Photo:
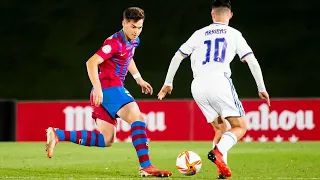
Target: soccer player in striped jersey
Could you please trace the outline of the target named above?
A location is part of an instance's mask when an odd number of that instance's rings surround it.
[[[167,93],[171,93],[173,86],[173,82],[174,76],[182,60],[190,55],[192,69],[194,78],[191,87],[193,97],[209,123],[225,119],[230,123],[231,127],[228,131],[223,133],[220,140],[218,136],[215,142],[219,141],[212,150],[208,153],[208,159],[214,162],[218,168],[219,178],[228,178],[232,175],[230,170],[223,157],[227,154],[228,150],[238,142],[244,135],[247,129],[244,110],[232,82],[230,64],[237,53],[242,62],[247,62],[258,88],[258,93],[261,99],[265,99],[270,106],[269,96],[266,90],[260,66],[251,49],[242,35],[239,31],[229,26],[229,21],[232,16],[230,0],[213,0],[211,15],[214,24],[209,25],[194,32],[192,36],[185,42],[175,54],[170,64],[164,84],[158,95],[159,100],[164,98]]]
[[[87,62],[87,72],[93,87],[90,97],[93,109],[92,117],[94,118],[99,132],[82,130],[83,131],[66,131],[50,127],[47,130],[47,144],[46,149],[47,155],[50,159],[53,154],[53,149],[58,141],[70,141],[81,145],[88,146],[107,147],[112,145],[116,131],[115,132],[116,118],[119,117],[131,125],[131,133],[133,146],[135,147],[140,164],[139,175],[144,176],[167,177],[173,174],[169,171],[157,169],[150,161],[146,130],[146,123],[144,118],[141,113],[137,104],[132,96],[124,86],[124,81],[128,71],[132,74],[138,85],[140,85],[143,93],[152,95],[153,90],[150,84],[143,80],[137,68],[133,59],[134,53],[140,42],[139,37],[142,30],[144,19],[144,12],[141,8],[135,7],[130,7],[124,11],[123,16],[122,29],[105,40],[102,46]]]

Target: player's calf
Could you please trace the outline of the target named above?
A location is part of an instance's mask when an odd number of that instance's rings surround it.
[[[111,146],[113,141],[112,142],[108,141],[105,141],[104,136],[100,133],[93,131],[88,131],[84,130],[80,131],[68,131],[62,130],[55,128],[49,127],[46,131],[47,140],[46,147],[46,154],[50,159],[53,155],[53,150],[58,142],[61,141],[69,141],[80,145],[89,146],[106,147]]]
[[[238,140],[242,138],[245,134],[247,129],[246,121],[244,117],[228,117],[227,119],[229,122],[231,126],[231,129],[227,132],[226,132],[222,135],[221,139],[217,145],[218,148],[222,154],[226,154],[229,149],[236,144]]]
[[[106,146],[108,145],[112,145],[110,143],[105,141],[103,134],[100,133],[96,131],[89,131],[85,130],[77,131],[68,131],[57,129],[56,128],[56,133],[59,140],[60,141],[66,141],[73,142],[73,143],[85,146],[108,147]]]
[[[86,146],[107,147],[111,146],[113,141],[112,142],[108,141],[105,141],[103,134],[99,133],[95,131],[89,131],[85,130],[77,131],[68,131],[62,130],[55,128],[49,127],[46,131],[47,140],[46,147],[46,153],[49,158],[51,158],[53,154],[53,150],[58,142],[61,141],[68,141],[81,145]]]
[[[137,154],[141,168],[146,168],[152,165],[149,156],[148,142],[147,138],[146,129],[146,124],[144,118],[141,113],[138,106],[134,101],[123,106],[117,113],[119,117],[128,123],[131,124],[131,132],[132,142]]]
[[[228,120],[231,126],[231,129],[228,131],[230,132],[238,139],[236,140],[240,140],[245,134],[247,130],[247,124],[244,116],[240,117],[228,117]]]
[[[231,176],[231,172],[228,167],[225,161],[224,160],[223,155],[227,154],[228,150],[232,148],[237,142],[237,141],[243,137],[246,132],[247,128],[245,118],[243,117],[228,117],[227,119],[231,125],[231,129],[227,132],[223,133],[223,134],[219,142],[215,147],[213,150],[208,153],[208,159],[214,162],[217,166],[220,172],[221,172],[223,176],[229,177]]]
[[[149,152],[147,136],[146,131],[146,124],[144,118],[141,113],[138,106],[134,101],[123,106],[117,113],[119,117],[128,123],[131,124],[131,132],[132,142],[137,154],[141,168],[146,168],[152,165],[152,164],[149,157]]]
[[[218,145],[218,143],[220,140],[222,136],[222,134],[223,134],[228,131],[227,127],[226,120],[223,120],[220,115],[219,117],[212,122],[211,123],[212,126],[214,131],[215,131],[215,135],[213,141],[213,147],[212,145],[213,149],[217,143]]]
[[[88,146],[105,147],[109,147],[113,144],[114,140],[115,133],[115,129],[114,125],[107,122],[107,121],[96,118],[95,120],[97,127],[97,131],[89,131],[85,130],[75,131],[68,131],[57,129],[55,131],[59,141],[69,141],[79,145]]]
[[[115,134],[112,133],[111,135],[110,132],[106,131],[100,131],[100,134],[102,134],[104,138],[105,146],[106,147],[111,147],[113,145],[114,141]]]
[[[150,160],[149,153],[148,140],[146,132],[146,125],[144,117],[142,115],[136,102],[132,102],[123,106],[117,113],[118,116],[125,121],[130,124],[131,124],[131,132],[132,142],[137,154],[140,166],[139,174],[142,176],[147,176],[166,177],[171,176],[172,173],[169,171],[161,170],[153,166]]]
[[[108,147],[112,146],[112,145],[114,141],[116,130],[114,124],[111,124],[103,120],[97,118],[96,120],[97,130],[102,134],[104,138],[105,146]]]
[[[152,165],[150,160],[149,153],[148,143],[146,131],[146,123],[142,121],[136,121],[131,124],[131,130],[132,142],[135,149],[136,150],[140,165],[140,167],[144,168],[148,167]]]

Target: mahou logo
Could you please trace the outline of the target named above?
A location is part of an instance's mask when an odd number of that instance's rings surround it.
[[[314,120],[313,118],[313,114],[314,114],[312,110],[299,110],[295,112],[287,110],[286,110],[279,112],[274,110],[270,112],[269,107],[267,104],[262,104],[258,107],[259,111],[250,111],[246,113],[246,117],[248,126],[248,130],[252,130],[256,131],[261,130],[274,130],[274,131],[279,129],[287,131],[292,129],[296,127],[299,130],[311,130],[315,128]]]
[[[159,131],[161,132],[165,130],[167,128],[165,124],[165,113],[160,111],[161,112],[157,112],[151,111],[147,114],[142,113],[142,116],[143,114],[145,121],[146,119],[147,129],[151,132]],[[124,132],[129,132],[131,128],[131,127],[128,123],[124,121],[119,118],[118,121],[117,128],[117,132],[121,131]]]
[[[65,129],[68,131],[79,130],[83,130],[83,129],[91,131],[95,129],[97,127],[96,126],[92,118],[92,111],[93,111],[92,107],[88,106],[83,107],[81,106],[72,107],[74,106],[68,106],[62,111],[65,115]],[[165,124],[165,113],[163,112],[158,112],[151,111],[147,114],[143,113],[142,114],[146,120],[147,128],[150,132],[160,131],[164,131],[167,128]],[[121,131],[124,132],[130,132],[131,126],[127,123],[119,118],[118,117],[117,132]]]

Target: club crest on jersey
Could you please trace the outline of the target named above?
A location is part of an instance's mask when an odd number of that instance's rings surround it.
[[[112,48],[111,47],[110,45],[106,45],[102,47],[102,51],[106,54],[110,53]]]

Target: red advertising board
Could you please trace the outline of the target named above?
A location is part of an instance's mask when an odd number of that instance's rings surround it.
[[[320,129],[320,100],[282,100],[272,100],[270,108],[267,104],[260,101],[243,101],[243,105],[246,111],[246,118],[248,126],[248,130],[246,136],[241,140],[248,141],[261,141],[259,142],[272,141],[278,142],[287,141],[294,142],[303,140],[304,141],[311,141],[320,140],[320,134],[318,133]]]
[[[50,126],[70,131],[86,129],[87,130],[95,130],[95,124],[91,117],[92,108],[88,102],[20,102],[17,106],[17,141],[44,141],[45,129]],[[140,108],[147,121],[148,137],[152,140],[175,140],[177,141],[190,139],[190,114],[189,112],[192,111],[192,104],[188,101],[170,101],[170,103],[163,101],[142,101],[138,103]],[[130,140],[130,125],[123,121],[118,120],[117,129],[117,139],[121,141]]]
[[[246,112],[246,118],[248,126],[248,131],[242,140],[246,142],[257,141],[263,142],[270,141],[280,142],[285,141],[289,141],[293,142],[300,141],[311,141],[320,140],[320,134],[316,133],[320,131],[320,124],[319,120],[320,116],[320,100],[282,100],[273,100],[270,108],[264,101],[256,100],[243,100],[242,102]],[[147,122],[147,133],[151,141],[211,141],[214,134],[211,125],[207,123],[199,108],[192,100],[187,100],[183,101],[138,101],[139,106]],[[50,126],[68,130],[95,130],[95,125],[91,117],[92,109],[88,102],[61,102],[54,101],[50,102],[19,102],[17,106],[17,141],[45,141],[45,129]],[[117,141],[130,141],[130,126],[123,121],[119,120],[117,127]]]

